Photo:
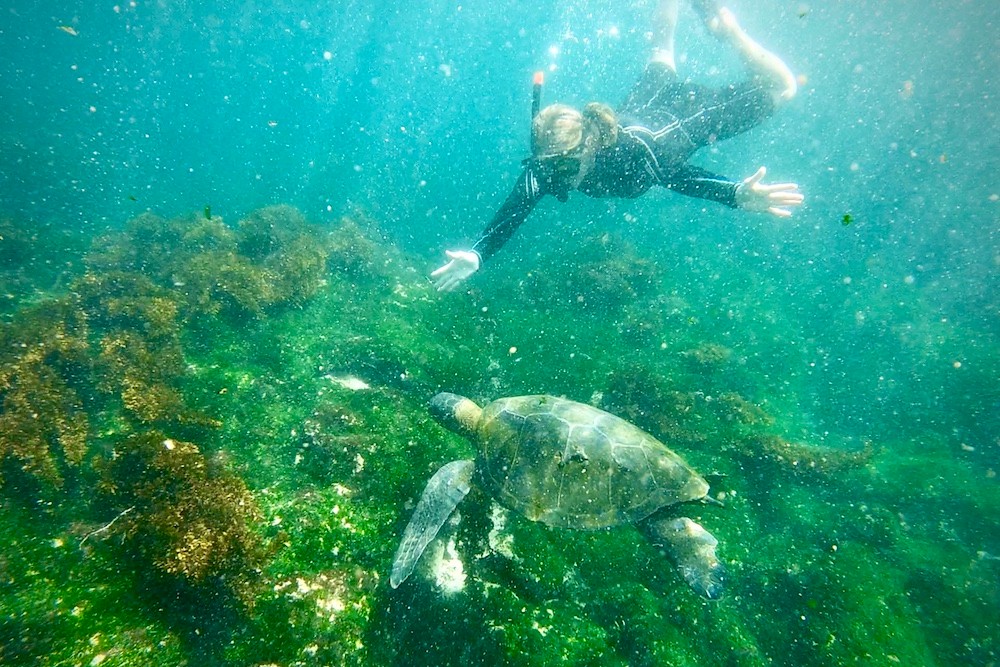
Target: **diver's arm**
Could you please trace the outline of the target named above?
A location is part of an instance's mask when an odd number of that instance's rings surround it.
[[[470,276],[478,270],[481,264],[481,257],[475,251],[445,250],[446,256],[450,259],[447,263],[431,273],[431,277],[438,291],[451,291],[455,289]]]
[[[761,182],[766,173],[766,168],[762,166],[753,174],[738,184],[735,193],[736,205],[743,209],[760,212],[766,212],[777,217],[788,217],[792,215],[791,207],[802,205],[804,197],[799,191],[796,183],[765,184]]]
[[[444,265],[432,272],[431,276],[438,291],[452,291],[479,269],[482,263],[498,251],[524,221],[544,194],[537,179],[530,168],[526,168],[519,178],[518,183],[470,251],[446,251],[449,261]]]
[[[516,185],[472,249],[485,261],[494,255],[510,238],[516,230],[526,219],[544,193],[541,188],[539,181],[530,168],[526,168],[520,176]]]
[[[738,183],[693,165],[685,165],[682,169],[670,176],[669,182],[660,182],[664,187],[688,196],[715,201],[730,207],[759,212],[766,212],[779,217],[788,217],[792,214],[790,208],[801,205],[805,197],[799,192],[797,184],[791,183],[765,184],[761,182],[767,171],[762,166],[752,175]]]
[[[733,208],[738,208],[736,193],[739,183],[692,165],[684,165],[681,169],[669,175],[668,180],[661,180],[660,185],[671,190],[687,196],[714,201]]]

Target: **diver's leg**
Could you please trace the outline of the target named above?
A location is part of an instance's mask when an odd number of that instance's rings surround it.
[[[678,0],[658,0],[652,33],[654,44],[653,52],[642,75],[628,94],[621,108],[636,112],[647,107],[656,99],[664,96],[665,88],[676,83],[677,75],[674,48],[674,37],[678,14]]]
[[[718,19],[719,7],[717,0],[691,0],[691,4],[694,10],[707,25],[712,21]]]
[[[716,13],[704,12],[702,16],[706,26],[717,38],[735,48],[747,68],[758,82],[766,86],[770,92],[776,106],[788,101],[796,94],[797,88],[796,78],[790,69],[778,56],[764,48],[744,31],[731,11],[721,7]],[[702,1],[706,8],[715,3]]]
[[[675,34],[678,17],[678,0],[660,0],[656,12],[653,35],[655,42],[653,53],[649,61],[665,64],[671,71],[676,72],[675,51]]]

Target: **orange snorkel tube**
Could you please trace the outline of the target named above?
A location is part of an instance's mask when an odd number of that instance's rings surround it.
[[[531,137],[531,144],[532,154],[535,154],[535,138],[533,130],[533,122],[540,110],[542,86],[544,82],[544,71],[535,71],[533,79],[532,104],[531,109],[532,126]]]

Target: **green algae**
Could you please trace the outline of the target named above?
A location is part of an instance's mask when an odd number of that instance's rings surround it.
[[[73,345],[41,356],[75,394],[46,409],[52,415],[87,414],[86,456],[60,456],[58,428],[38,436],[64,483],[41,497],[20,483],[4,486],[0,530],[18,541],[0,560],[4,664],[86,664],[103,654],[108,664],[145,665],[156,649],[158,664],[309,665],[542,665],[991,664],[998,650],[991,629],[999,625],[997,486],[986,457],[943,432],[925,431],[922,440],[874,437],[871,446],[817,434],[791,407],[800,375],[779,394],[757,380],[770,344],[753,341],[794,323],[746,321],[706,310],[629,245],[602,237],[583,244],[573,275],[553,271],[450,297],[435,295],[415,263],[365,231],[365,221],[315,226],[289,207],[272,207],[231,226],[198,214],[169,221],[145,215],[95,245],[72,300],[45,319],[20,310],[11,327],[34,327],[42,341],[74,312]],[[596,532],[554,531],[496,507],[480,491],[470,494],[441,539],[452,540],[466,577],[460,591],[443,591],[426,563],[397,591],[387,587],[388,565],[416,497],[440,464],[472,455],[470,444],[444,430],[427,416],[425,400],[440,388],[483,400],[535,391],[558,393],[612,410],[652,432],[707,474],[725,505],[677,507],[715,533],[730,576],[728,593],[718,602],[704,602],[685,587],[666,558],[629,526]],[[168,544],[214,543],[157,532],[156,498],[181,527],[213,505],[227,507],[217,531],[249,546],[184,570]],[[185,461],[155,493],[166,440],[184,444]],[[101,475],[119,485],[121,497],[92,498]],[[4,357],[4,369],[38,368],[15,349]],[[614,273],[601,263],[619,258]]]
[[[0,506],[0,530],[11,538],[0,559],[0,593],[4,602],[0,618],[0,660],[6,665],[44,665],[95,664],[95,660],[112,659],[111,664],[134,665],[149,664],[154,658],[164,664],[182,664],[188,655],[179,637],[163,624],[156,611],[138,597],[128,578],[114,575],[120,566],[114,560],[94,551],[86,557],[78,545],[88,532],[100,527],[77,522],[65,523],[35,509],[23,509],[5,500]]]

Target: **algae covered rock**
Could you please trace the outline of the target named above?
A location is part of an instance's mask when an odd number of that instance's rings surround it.
[[[122,519],[115,524],[115,533],[122,536],[127,550],[161,573],[175,577],[192,586],[218,584],[249,601],[257,575],[265,560],[266,551],[254,525],[261,516],[253,497],[243,481],[228,471],[218,462],[204,456],[195,444],[172,439],[154,431],[128,438],[120,443],[107,461],[100,464],[101,474],[100,489],[107,501],[120,510]]]
[[[144,276],[160,287],[170,290],[181,307],[181,316],[188,318],[206,314],[249,315],[260,318],[267,310],[286,305],[300,305],[315,294],[324,279],[330,242],[322,228],[307,221],[296,208],[282,205],[263,208],[250,213],[234,227],[227,226],[220,218],[197,215],[165,219],[150,213],[143,214],[129,221],[122,232],[106,234],[98,240],[85,260],[92,273],[122,272]]]
[[[89,355],[87,319],[66,300],[42,305],[27,312],[15,324],[0,324],[0,464],[13,463],[22,472],[46,483],[58,486],[62,483],[66,467],[80,464],[86,452],[89,422],[80,391],[85,384],[80,381],[89,372],[92,362]],[[0,485],[4,480],[4,470],[0,467]]]

